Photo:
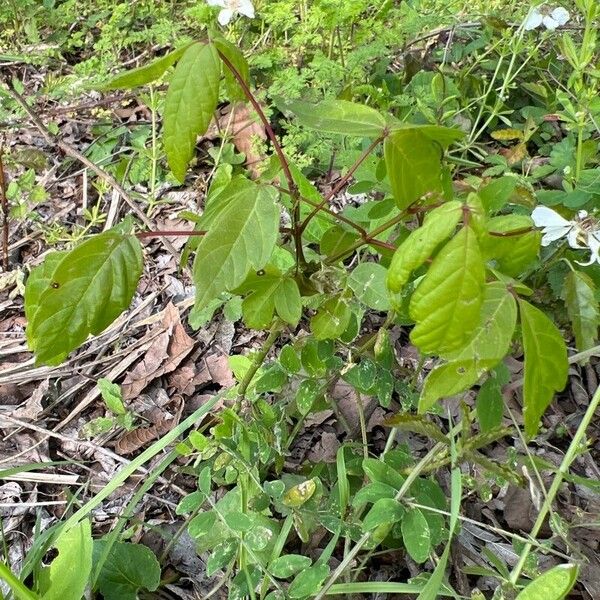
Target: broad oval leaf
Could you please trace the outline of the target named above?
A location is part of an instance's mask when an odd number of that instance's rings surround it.
[[[399,502],[393,498],[379,498],[373,505],[363,520],[363,531],[369,531],[383,524],[393,524],[401,520],[405,514],[405,510]]]
[[[342,100],[326,100],[317,104],[298,101],[283,105],[283,109],[293,112],[301,124],[307,127],[328,133],[372,137],[378,137],[384,134],[387,124],[386,119],[378,111],[365,105]]]
[[[394,254],[388,271],[387,285],[392,292],[399,293],[404,285],[408,282],[411,273],[425,262],[433,253],[438,246],[442,242],[452,234],[462,215],[462,203],[458,201],[450,201],[428,213],[421,227],[413,231],[399,247]]]
[[[244,193],[237,194],[216,217],[209,232],[202,239],[198,247],[194,263],[194,280],[196,287],[196,307],[204,307],[223,292],[233,290],[243,283],[251,269],[260,270],[266,265],[274,249],[278,233],[280,212],[275,200],[277,195],[274,188],[254,185],[245,189]]]
[[[518,595],[516,600],[562,600],[565,598],[576,583],[579,570],[578,566],[571,564],[563,564],[555,567],[545,572],[539,576],[523,589]]]
[[[140,244],[135,236],[122,233],[116,230],[109,230],[87,240],[62,257],[52,273],[51,280],[37,300],[38,307],[29,323],[27,337],[30,348],[35,352],[37,362],[54,365],[63,361],[69,353],[83,343],[90,334],[97,335],[111,323],[129,306],[142,272],[142,252]]]
[[[436,125],[431,125],[427,124],[421,125],[410,124],[389,119],[389,128],[391,132],[402,130],[413,129],[424,135],[429,139],[444,148],[461,139],[465,136],[464,132],[456,128],[452,128]]]
[[[441,354],[450,362],[436,367],[430,372],[425,380],[419,402],[419,411],[424,412],[430,409],[440,398],[452,396],[468,389],[477,382],[484,373],[497,365],[508,352],[516,324],[517,314],[517,307],[515,298],[507,289],[505,285],[499,282],[492,282],[485,286],[484,300],[481,310],[480,321],[471,340],[465,347],[457,351]]]
[[[386,286],[387,269],[378,263],[366,262],[358,265],[352,272],[348,280],[348,284],[355,294],[359,301],[372,309],[382,311],[391,309]]]
[[[268,570],[274,577],[284,579],[290,577],[307,568],[311,565],[311,559],[306,556],[294,554],[290,554],[288,555],[280,556],[271,563]]]
[[[146,546],[139,544],[116,542],[111,548],[97,580],[97,586],[103,597],[107,600],[136,600],[138,596],[138,590],[143,589],[155,591],[160,583],[161,570],[159,562],[153,552]],[[94,544],[94,554],[95,562],[102,556],[108,542],[98,539]]]
[[[347,299],[340,296],[328,299],[311,319],[310,324],[311,330],[317,340],[336,339],[342,335],[350,323],[351,311]]]
[[[410,316],[417,323],[410,335],[412,342],[425,354],[433,353],[438,354],[447,353],[462,347],[472,334],[479,320],[485,281],[485,271],[476,235],[470,226],[465,226],[439,251],[426,275],[413,294],[409,308]]]
[[[212,510],[200,513],[193,518],[189,523],[188,530],[191,537],[197,538],[206,534],[211,530],[217,519],[216,513]]]
[[[219,34],[212,32],[211,37],[213,42],[220,54],[224,55],[241,77],[245,83],[249,83],[249,66],[242,52],[233,44]],[[227,94],[229,100],[235,100],[246,101],[247,99],[239,83],[228,66],[224,64],[223,69]]]
[[[58,555],[44,572],[44,578],[47,588],[41,596],[41,600],[63,600],[67,598],[81,598],[84,594],[92,568],[92,562],[93,542],[91,534],[91,526],[89,520],[85,520],[68,530],[61,532],[54,545],[58,551]]]
[[[396,203],[399,209],[403,210],[420,198],[429,193],[442,193],[442,170],[441,166],[442,150],[440,145],[433,141],[422,132],[415,128],[399,129],[386,138],[384,144],[384,153],[388,176]]]
[[[551,402],[555,393],[563,389],[567,382],[568,368],[568,362],[566,345],[560,332],[551,320],[540,310],[520,298],[519,303],[525,360],[524,375],[524,388],[523,395],[525,432],[528,437],[532,437],[537,433],[539,426],[539,420]]]
[[[164,111],[163,138],[165,151],[169,165],[176,179],[183,183],[187,166],[193,155],[197,137],[207,130],[218,102],[221,73],[221,64],[217,50],[213,44],[194,43],[186,49],[176,67],[166,95]]]
[[[316,481],[312,478],[294,486],[287,491],[283,497],[283,504],[289,507],[297,508],[301,506],[309,500],[315,492],[317,487]]]
[[[304,598],[311,597],[316,594],[329,574],[329,565],[318,563],[300,572],[292,582],[288,590],[288,596],[293,599],[298,598]]]
[[[402,520],[401,527],[402,535],[404,544],[408,553],[415,562],[422,563],[428,559],[431,547],[431,540],[429,526],[427,520],[421,511],[416,508],[412,508],[407,511]]]
[[[598,329],[600,322],[600,310],[596,294],[596,288],[592,279],[584,273],[570,270],[565,279],[562,295],[566,304],[567,310],[573,329],[578,350],[583,351],[593,347],[597,339]]]
[[[116,76],[103,86],[103,89],[127,89],[141,86],[151,82],[163,75],[166,70],[182,57],[191,44],[187,44],[180,48],[176,49],[161,57],[147,64],[120,74]]]

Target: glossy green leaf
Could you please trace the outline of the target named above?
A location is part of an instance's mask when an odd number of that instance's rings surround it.
[[[592,279],[584,273],[570,270],[565,278],[562,294],[573,329],[578,351],[584,351],[594,346],[598,336],[598,328],[600,324],[600,309],[597,298],[595,285]]]
[[[442,192],[442,170],[441,165],[442,151],[441,147],[416,128],[409,128],[396,131],[385,139],[384,148],[384,153],[388,176],[398,208],[402,210],[426,194]]]
[[[360,263],[353,271],[348,278],[348,285],[353,291],[358,300],[370,308],[376,310],[383,311],[391,309],[386,286],[387,269],[381,265],[371,262]]]
[[[235,196],[220,213],[198,247],[194,263],[194,282],[196,286],[196,306],[203,307],[223,292],[233,290],[243,283],[251,269],[258,271],[264,267],[270,258],[274,248],[278,233],[280,211],[275,201],[276,193],[273,188],[255,185],[246,189],[245,193]]]
[[[450,201],[428,213],[422,225],[411,233],[398,248],[394,254],[389,269],[387,283],[390,290],[395,293],[399,293],[408,281],[412,272],[424,263],[434,252],[438,246],[452,234],[462,215],[462,203],[458,201]]]
[[[336,339],[340,337],[349,325],[351,316],[351,310],[348,304],[348,299],[338,296],[328,300],[319,308],[317,312],[311,319],[310,324],[311,330],[317,340]]]
[[[269,571],[275,578],[285,579],[290,577],[301,571],[307,569],[311,564],[311,559],[306,556],[294,554],[290,554],[276,558],[269,566]]]
[[[405,513],[405,510],[399,502],[393,498],[381,498],[375,502],[363,520],[363,531],[369,531],[383,524],[392,524],[400,521]]]
[[[447,353],[462,347],[471,336],[479,321],[485,281],[485,271],[476,235],[470,226],[465,226],[439,251],[426,275],[413,294],[409,308],[410,316],[417,323],[410,335],[412,342],[425,354],[440,354]]]
[[[138,87],[154,81],[163,75],[166,70],[182,57],[191,44],[187,44],[145,65],[119,74],[109,81],[103,88],[108,90],[113,89],[128,89]]]
[[[51,600],[80,599],[84,594],[92,569],[92,556],[93,542],[91,534],[91,526],[89,520],[85,520],[70,529],[62,532],[57,539],[54,546],[58,551],[58,555],[52,562],[43,575],[45,590],[41,596],[41,600]]]
[[[106,560],[103,565],[96,584],[98,589],[106,600],[137,600],[139,589],[145,589],[149,591],[155,591],[159,586],[161,574],[160,565],[153,552],[146,546],[139,544],[116,542],[112,546]],[[97,539],[94,543],[94,557],[102,556],[108,542]]]
[[[539,426],[539,420],[551,402],[555,393],[563,389],[567,381],[568,370],[567,349],[561,333],[548,317],[541,311],[520,298],[519,303],[525,360],[524,375],[524,386],[523,395],[525,432],[528,437],[532,437],[537,433]]]
[[[329,574],[330,569],[328,565],[318,563],[299,573],[292,582],[288,590],[288,594],[289,598],[304,598],[312,596],[316,594]]]
[[[543,573],[530,583],[518,594],[516,600],[562,600],[567,597],[577,580],[579,570],[578,566],[571,564],[563,564],[555,567]]]
[[[62,257],[45,288],[33,301],[37,308],[28,325],[28,345],[35,353],[37,362],[54,365],[63,361],[70,352],[82,344],[90,334],[97,335],[115,320],[117,316],[129,306],[142,272],[142,251],[139,241],[132,235],[124,234],[114,229],[94,236],[84,242]]]
[[[484,373],[494,367],[505,357],[508,352],[516,324],[517,310],[515,298],[507,289],[505,285],[499,282],[492,282],[485,286],[484,299],[481,309],[479,322],[472,338],[462,349],[440,354],[450,362],[434,368],[425,379],[419,403],[419,412],[426,412],[441,398],[452,396],[468,389],[477,382]]]
[[[177,64],[166,95],[164,111],[163,136],[164,147],[169,165],[176,179],[183,183],[188,163],[193,156],[197,137],[206,131],[211,121],[218,102],[221,73],[221,64],[216,47],[212,44],[193,43],[185,52]]]
[[[283,108],[292,112],[303,126],[315,129],[321,132],[348,135],[372,137],[382,136],[387,126],[386,119],[378,111],[362,104],[358,104],[343,100],[326,100],[317,104],[308,103],[299,101],[286,104]]]
[[[404,544],[408,553],[415,562],[422,563],[428,559],[431,548],[431,542],[429,526],[427,521],[420,509],[412,508],[407,511],[402,520],[401,527],[402,535]]]
[[[502,215],[488,220],[487,225],[488,232],[507,233],[525,230],[523,234],[501,236],[487,234],[483,236],[481,244],[484,260],[494,259],[497,261],[499,270],[510,276],[519,276],[537,257],[540,249],[541,233],[533,228],[533,222],[531,218],[525,215]]]

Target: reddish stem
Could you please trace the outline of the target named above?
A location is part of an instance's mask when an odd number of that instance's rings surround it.
[[[8,248],[9,244],[9,215],[8,200],[6,194],[6,183],[3,160],[4,147],[4,143],[0,144],[0,200],[2,211],[2,259],[4,271],[8,273],[9,267],[9,252]]]

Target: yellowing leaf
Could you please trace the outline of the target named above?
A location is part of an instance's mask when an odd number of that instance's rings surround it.
[[[563,564],[555,567],[543,573],[534,580],[519,593],[516,600],[562,600],[565,598],[576,583],[579,570],[578,566],[571,564]]]
[[[130,303],[142,272],[142,253],[140,244],[136,237],[113,229],[92,237],[63,256],[54,269],[49,280],[44,272],[45,289],[41,293],[32,286],[28,287],[33,296],[32,302],[38,306],[32,317],[34,306],[30,306],[30,318],[27,336],[29,346],[35,353],[37,362],[54,365],[63,361],[69,353],[83,343],[90,334],[96,335],[103,331]]]
[[[481,309],[480,322],[472,338],[467,345],[459,350],[442,354],[449,362],[434,368],[425,379],[419,403],[419,412],[426,412],[441,398],[452,396],[468,389],[477,382],[484,373],[498,364],[508,352],[516,324],[517,308],[515,298],[502,283],[494,282],[486,285],[483,305]]]
[[[399,293],[404,285],[408,282],[411,273],[425,262],[433,253],[440,243],[452,234],[462,215],[462,203],[458,201],[450,201],[428,213],[421,227],[413,231],[395,252],[388,272],[387,283],[389,289],[395,293]]]
[[[286,506],[296,508],[301,506],[311,498],[316,490],[316,483],[314,479],[309,479],[289,489],[285,494],[282,501]]]
[[[519,140],[523,140],[523,132],[515,129],[502,129],[491,132],[491,137],[496,140],[502,141]]]
[[[187,49],[178,63],[170,83],[165,100],[163,134],[164,147],[169,165],[175,177],[183,184],[188,163],[193,155],[197,137],[207,130],[218,102],[221,73],[221,64],[216,47],[212,44],[194,43]]]
[[[413,294],[409,308],[410,316],[417,323],[410,335],[412,342],[425,354],[438,354],[450,352],[462,347],[472,334],[479,320],[485,281],[485,270],[476,236],[471,227],[465,226],[439,251],[426,275]]]
[[[597,339],[600,320],[600,311],[596,294],[596,290],[593,280],[584,273],[570,270],[565,279],[563,290],[563,296],[572,325],[578,350],[582,351],[593,347]]]
[[[524,376],[524,390],[523,395],[525,432],[529,438],[537,433],[539,426],[539,420],[553,399],[555,392],[562,390],[567,383],[568,368],[567,351],[565,343],[559,330],[544,313],[521,298],[519,302],[525,359]]]
[[[429,193],[442,193],[442,171],[441,167],[442,147],[416,128],[399,129],[386,138],[384,144],[384,155],[389,179],[397,206],[402,210],[420,198]]]

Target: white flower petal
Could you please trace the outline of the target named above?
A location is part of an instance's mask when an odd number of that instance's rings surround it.
[[[208,5],[213,6],[219,6],[224,8],[226,5],[226,0],[206,0]]]
[[[587,248],[587,245],[580,244],[578,237],[582,232],[581,228],[577,227],[578,226],[574,226],[569,232],[567,236],[568,243],[570,247],[576,249],[580,249]]]
[[[531,215],[534,222],[537,227],[569,227],[573,224],[564,218],[557,212],[545,206],[538,206],[533,211]]]
[[[553,31],[558,27],[559,23],[552,18],[552,16],[548,15],[544,16],[542,21],[547,30]]]
[[[585,262],[574,261],[578,264],[582,266],[588,266],[596,262],[600,265],[600,237],[597,238],[595,235],[591,234],[588,238],[588,243],[591,253],[589,262]]]
[[[567,226],[565,227],[547,227],[543,229],[544,234],[541,241],[541,246],[547,246],[554,241],[566,236],[570,231],[572,226]]]
[[[561,7],[557,7],[552,11],[551,16],[553,20],[557,22],[559,26],[565,25],[570,19],[570,14],[565,8]]]
[[[526,31],[532,30],[538,28],[542,23],[542,19],[543,19],[542,15],[537,8],[534,8],[528,15],[525,21],[523,26]]]
[[[249,18],[255,18],[255,10],[253,5],[250,0],[239,0],[238,11],[243,15]]]
[[[233,16],[235,11],[233,9],[227,8],[223,8],[225,9],[221,10],[218,16],[218,22],[223,26],[227,25],[229,23]]]

